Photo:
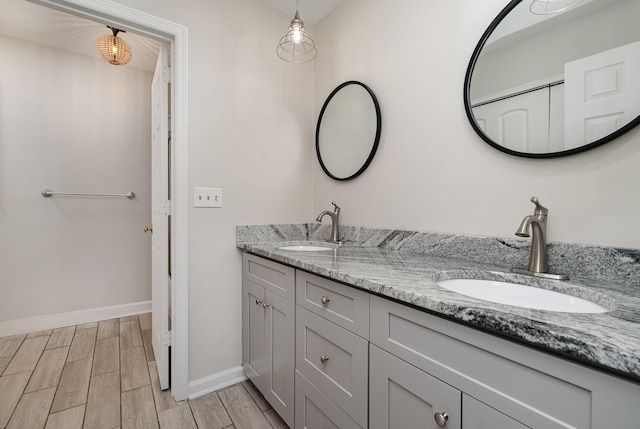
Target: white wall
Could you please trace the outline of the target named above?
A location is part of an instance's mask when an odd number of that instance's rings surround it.
[[[101,60],[67,53],[0,36],[0,206],[0,295],[0,322],[4,321],[150,300],[150,244],[142,229],[150,220],[150,73],[126,68],[116,68]],[[39,192],[45,188],[66,192],[99,192],[116,193],[134,191],[138,197],[132,201],[125,199],[62,197],[43,198]]]
[[[548,231],[550,241],[640,248],[637,220],[640,207],[638,188],[640,177],[640,130],[636,129],[603,147],[566,158],[544,160],[522,159],[504,154],[485,144],[473,131],[465,115],[462,96],[464,76],[471,53],[483,32],[506,3],[502,0],[440,2],[419,0],[404,0],[400,3],[383,0],[344,0],[342,4],[316,26],[315,31],[320,54],[316,60],[315,109],[317,115],[326,96],[340,83],[347,80],[360,80],[369,85],[378,97],[382,109],[383,127],[379,150],[369,169],[353,181],[336,182],[325,176],[318,164],[314,162],[314,213],[326,209],[334,199],[342,208],[341,217],[343,224],[504,237],[512,237],[522,218],[534,212],[530,197],[535,195],[550,209]]]
[[[196,186],[222,187],[224,206],[220,209],[191,209],[189,220],[189,379],[193,381],[241,365],[241,254],[235,247],[235,226],[241,224],[292,223],[308,222],[311,218],[311,173],[313,158],[314,117],[313,109],[313,64],[297,65],[286,63],[278,58],[275,52],[277,42],[285,33],[292,17],[274,10],[259,0],[235,0],[160,2],[153,0],[117,0],[123,4],[189,27],[189,167],[191,190]],[[313,26],[307,28],[313,35]]]

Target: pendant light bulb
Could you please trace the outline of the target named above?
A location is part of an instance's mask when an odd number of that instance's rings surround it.
[[[306,33],[303,21],[300,18],[297,8],[295,15],[289,26],[288,31],[280,40],[276,50],[279,57],[286,61],[294,63],[305,63],[311,61],[316,57],[317,53],[314,42],[310,36]]]
[[[294,26],[292,32],[292,42],[296,44],[300,44],[302,41],[302,34],[301,30],[299,26]]]

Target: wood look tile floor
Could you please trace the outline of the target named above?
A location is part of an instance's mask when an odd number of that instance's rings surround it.
[[[248,380],[192,400],[176,402],[168,391],[160,390],[151,342],[151,313],[139,315],[68,327],[0,338],[0,429],[127,429],[147,428],[170,429],[281,429],[287,426]]]

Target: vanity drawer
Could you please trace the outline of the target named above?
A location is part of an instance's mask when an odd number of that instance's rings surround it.
[[[248,253],[243,253],[243,277],[244,277],[265,288],[293,301],[295,300],[295,269]]]
[[[591,420],[593,396],[591,391],[578,383],[564,380],[559,377],[572,372],[571,363],[494,336],[456,324],[415,309],[373,296],[371,300],[371,343],[380,347],[437,378],[530,427],[559,428],[573,427],[580,428],[592,427]]]
[[[313,313],[298,306],[296,314],[296,367],[298,371],[330,398],[355,421],[363,427],[367,427],[368,373],[368,341]]]
[[[366,339],[369,339],[369,293],[349,286],[302,271],[298,271],[296,279],[296,296],[297,304]]]
[[[348,415],[296,370],[295,379],[295,392],[296,397],[295,404],[296,408],[295,417],[295,428],[316,429],[332,428],[349,429],[363,429],[359,425],[354,422]]]

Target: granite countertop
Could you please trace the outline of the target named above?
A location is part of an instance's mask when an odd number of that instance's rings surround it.
[[[255,237],[244,237],[239,232],[237,247],[244,251],[353,286],[389,298],[406,303],[434,314],[575,360],[638,381],[640,377],[640,290],[635,283],[613,283],[598,279],[578,278],[574,276],[568,281],[549,280],[511,273],[508,267],[449,257],[432,256],[380,246],[368,246],[364,243],[334,246],[332,250],[315,252],[290,251],[278,249],[285,244],[320,243],[306,235],[306,240],[290,240],[290,236],[280,234],[276,237],[263,238],[257,243]],[[559,291],[595,302],[609,309],[608,313],[594,314],[578,314],[543,311],[498,304],[465,296],[437,286],[436,281],[455,278],[487,279],[514,282]]]

